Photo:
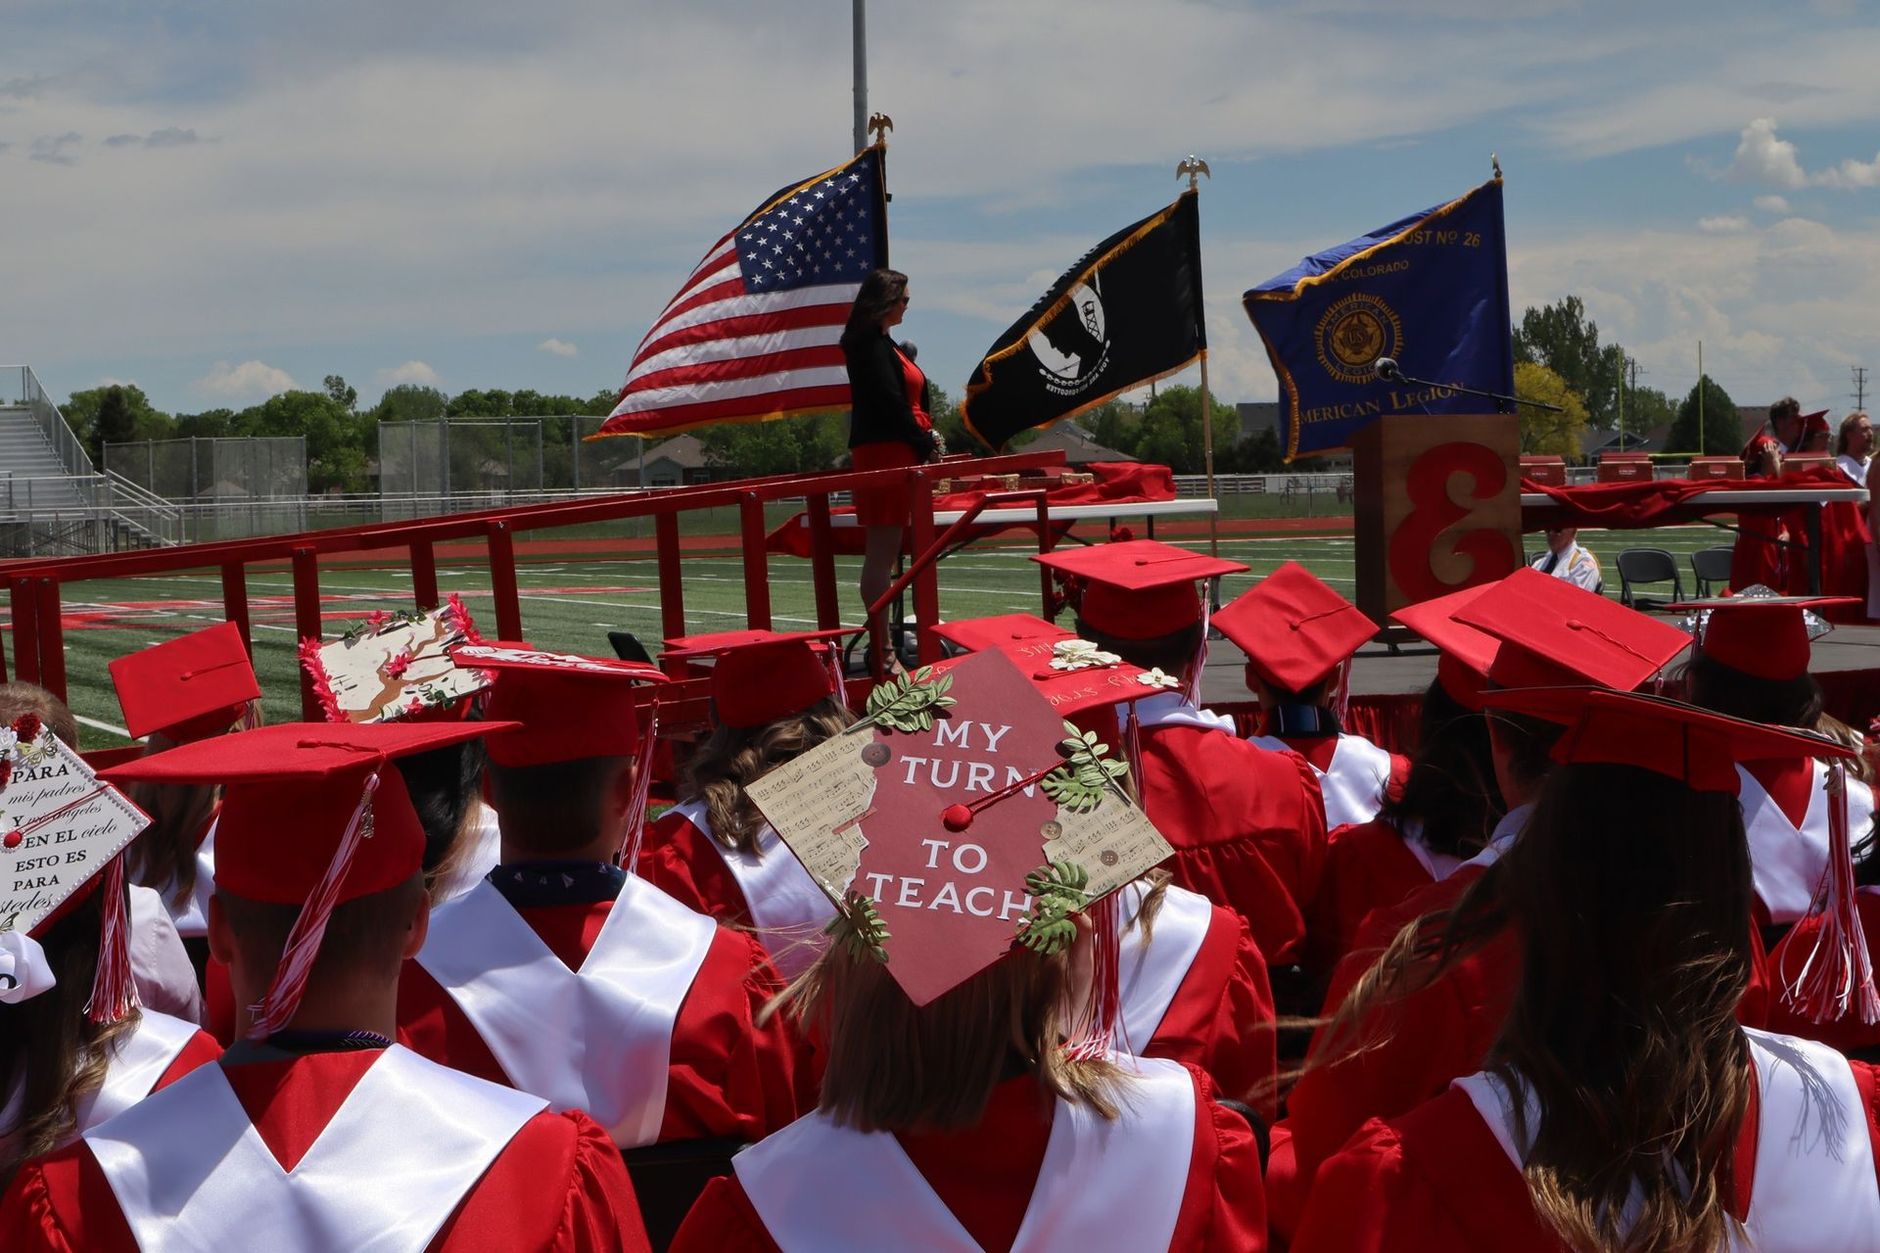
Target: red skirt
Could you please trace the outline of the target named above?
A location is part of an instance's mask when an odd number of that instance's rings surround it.
[[[858,521],[864,527],[907,525],[910,520],[911,496],[904,479],[898,476],[879,485],[856,489],[851,493]],[[881,441],[855,446],[850,451],[853,470],[868,471],[910,467],[920,463],[912,447],[900,441]]]

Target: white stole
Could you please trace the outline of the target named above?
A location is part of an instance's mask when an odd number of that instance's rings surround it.
[[[1794,923],[1806,915],[1826,872],[1829,842],[1829,801],[1825,788],[1827,767],[1818,760],[1810,762],[1812,774],[1808,804],[1802,824],[1798,827],[1747,769],[1738,764],[1739,796],[1751,860],[1754,888],[1776,924]],[[1874,797],[1866,785],[1849,776],[1847,801],[1851,837],[1857,844],[1871,824]]]
[[[102,1086],[85,1096],[76,1106],[75,1135],[101,1124],[149,1096],[155,1085],[199,1030],[192,1024],[145,1008],[132,1032],[117,1039]]]
[[[1118,893],[1121,922],[1119,981],[1121,1004],[1119,1050],[1139,1055],[1148,1047],[1203,944],[1212,916],[1212,904],[1204,897],[1171,884],[1167,886],[1147,938],[1137,917],[1150,889],[1139,880],[1124,886]]]
[[[1045,1253],[1052,1250],[1127,1250],[1138,1253],[1169,1248],[1187,1184],[1197,1116],[1193,1077],[1178,1063],[1156,1059],[1118,1061],[1134,1071],[1119,1118],[1110,1122],[1085,1107],[1057,1100],[1046,1150],[1012,1253]],[[786,1253],[808,1253],[888,1247],[935,1253],[977,1253],[981,1249],[920,1173],[892,1133],[845,1129],[818,1111],[738,1154],[733,1163],[739,1182],[774,1242]]]
[[[1743,1228],[1755,1253],[1880,1249],[1880,1186],[1876,1185],[1874,1154],[1865,1107],[1846,1058],[1827,1045],[1745,1028],[1756,1073],[1760,1111],[1751,1201]],[[1452,1083],[1469,1097],[1488,1129],[1518,1170],[1524,1167],[1526,1148],[1516,1142],[1512,1095],[1500,1076],[1480,1072]],[[1538,1128],[1541,1111],[1531,1088],[1521,1083],[1526,1122],[1530,1135]]]
[[[1451,874],[1464,867],[1473,866],[1485,869],[1495,864],[1527,826],[1534,809],[1534,803],[1528,802],[1514,807],[1506,812],[1492,831],[1488,843],[1474,856],[1463,862],[1452,870]]]
[[[1360,736],[1341,733],[1327,769],[1312,768],[1320,783],[1328,832],[1340,826],[1368,822],[1377,816],[1391,772],[1390,753]],[[1273,736],[1253,736],[1250,742],[1262,748],[1275,751],[1294,751],[1283,739]]]
[[[714,838],[706,805],[701,799],[677,805],[672,811],[693,826],[719,856],[742,892],[755,930],[780,973],[793,980],[811,965],[829,945],[823,929],[836,912],[834,904],[767,822],[757,831],[755,851],[729,849]]]
[[[713,920],[686,908],[643,880],[628,876],[579,971],[571,971],[487,880],[433,911],[428,939],[416,960],[433,976],[465,1014],[516,1087],[547,1099],[556,1110],[578,1109],[588,1111],[623,1148],[655,1143],[663,1120],[672,1035],[678,1011],[704,961],[717,929]]]
[[[1165,692],[1135,702],[1139,727],[1143,731],[1162,726],[1190,726],[1202,729],[1223,731],[1231,735],[1237,735],[1237,729],[1232,718],[1199,707],[1191,702],[1180,692]],[[1126,725],[1127,709],[1118,707],[1119,728]]]
[[[264,1249],[271,1253],[416,1253],[422,1251],[524,1124],[545,1107],[540,1099],[477,1080],[392,1046],[374,1062],[294,1169],[285,1172],[251,1122],[219,1065],[203,1066],[84,1136],[133,1234],[144,1249]]]

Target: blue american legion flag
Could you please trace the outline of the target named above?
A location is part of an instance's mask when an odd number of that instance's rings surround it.
[[[841,166],[780,190],[710,248],[654,323],[635,352],[618,401],[598,435],[667,433],[715,423],[764,421],[803,413],[847,408],[850,395],[839,338],[862,278],[887,263],[887,223],[882,146],[874,145]]]
[[[1513,392],[1513,359],[1501,180],[1497,177],[1455,199],[1308,258],[1292,269],[1244,293],[1243,304],[1266,346],[1280,386],[1286,460],[1342,449],[1357,430],[1387,413],[1476,413],[1492,403],[1444,389],[1381,380],[1372,368],[1379,357],[1394,358],[1405,375],[1505,394]]]

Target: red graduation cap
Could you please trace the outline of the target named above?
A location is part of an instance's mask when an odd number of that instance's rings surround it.
[[[680,638],[667,641],[664,660],[716,657],[709,676],[712,706],[717,721],[723,726],[742,729],[762,727],[798,714],[842,690],[839,656],[829,641],[853,632],[854,628],[834,628],[816,631],[787,633],[756,629]]]
[[[1012,655],[1049,654],[1053,645],[1059,640],[1075,638],[1075,633],[1057,624],[1032,614],[1013,613],[939,623],[933,627],[933,632],[968,653],[996,649]]]
[[[1034,913],[1056,902],[1083,910],[1168,855],[1170,849],[1116,785],[1121,768],[1111,743],[1098,756],[1091,740],[1078,741],[1093,755],[1066,761],[1066,725],[1007,656],[990,649],[883,684],[870,699],[871,718],[752,783],[749,793],[806,867],[840,903],[842,917],[834,927],[846,945],[868,948],[915,1005],[926,1005],[1010,954],[1043,941],[1044,932],[1032,930]],[[1056,862],[1078,862],[1069,879],[1084,879],[1083,889],[1059,891]]]
[[[1826,434],[1829,430],[1828,416],[1829,410],[1825,409],[1802,415],[1804,441],[1815,434]]]
[[[113,660],[108,665],[129,734],[137,740],[160,733],[179,743],[222,733],[238,719],[247,703],[260,697],[260,690],[239,630],[232,622],[224,622]]]
[[[1196,581],[1248,571],[1247,564],[1211,557],[1152,540],[1131,540],[1035,555],[1031,559],[1052,569],[1085,581],[1077,616],[1092,629],[1120,640],[1146,640],[1172,634],[1201,622],[1203,608]]]
[[[1440,649],[1437,677],[1446,693],[1465,707],[1480,708],[1480,695],[1501,642],[1494,636],[1457,620],[1455,615],[1497,584],[1499,580],[1408,605],[1393,612],[1390,617]]]
[[[224,790],[217,830],[215,885],[238,896],[262,902],[302,906],[266,999],[257,1008],[253,1036],[280,1030],[293,1017],[332,909],[338,904],[393,888],[419,872],[426,841],[398,770],[385,768],[392,759],[512,730],[514,723],[381,722],[377,723],[284,723],[197,742],[111,768],[101,776],[112,782],[221,784]]]
[[[1455,613],[1455,618],[1503,641],[1488,672],[1490,681],[1502,688],[1588,684],[1626,691],[1644,683],[1692,642],[1689,636],[1674,627],[1529,567],[1514,572]]]
[[[1811,659],[1811,639],[1803,611],[1861,603],[1854,597],[1733,597],[1684,603],[1683,608],[1709,612],[1698,639],[1702,654],[1728,667],[1759,678],[1774,680],[1793,680],[1807,673]]]
[[[668,675],[648,664],[532,650],[501,644],[476,644],[456,648],[451,655],[459,667],[492,672],[496,680],[485,711],[491,720],[513,723],[516,729],[507,734],[490,736],[487,747],[491,761],[503,767],[521,767],[599,757],[634,757],[640,739],[640,685],[669,683]]]
[[[1267,683],[1295,693],[1319,683],[1377,633],[1376,624],[1333,589],[1296,562],[1289,561],[1212,616],[1212,623],[1247,655],[1249,667]]]

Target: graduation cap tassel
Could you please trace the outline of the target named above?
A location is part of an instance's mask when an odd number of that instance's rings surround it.
[[[361,840],[370,834],[372,799],[381,779],[376,770],[366,781],[358,804],[320,881],[306,901],[287,940],[273,980],[261,1003],[250,1007],[253,1020],[247,1033],[249,1039],[262,1040],[284,1028],[293,1019],[319,950],[328,922]]]
[[[129,952],[129,920],[127,914],[123,857],[121,853],[112,858],[104,872],[100,950],[91,993],[85,1009],[88,1020],[96,1024],[114,1023],[126,1017],[138,1003]]]
[[[1839,760],[1830,765],[1828,782],[1830,841],[1827,870],[1810,915],[1820,918],[1814,942],[1792,980],[1783,972],[1782,996],[1785,1003],[1818,1024],[1841,1020],[1854,1012],[1865,1025],[1880,1023],[1880,998],[1857,905],[1847,807],[1844,765]]]
[[[1211,595],[1204,595],[1200,598],[1202,606],[1199,643],[1189,679],[1184,689],[1184,698],[1191,704],[1199,704],[1199,696],[1203,673],[1208,655],[1211,620]]]
[[[1066,1048],[1069,1055],[1076,1060],[1091,1060],[1107,1056],[1115,1049],[1120,1013],[1120,949],[1121,919],[1118,893],[1112,892],[1086,910],[1094,928],[1085,941],[1090,951],[1091,990],[1087,1004],[1081,1010],[1078,1023]],[[1132,1048],[1148,1043],[1131,1041]]]
[[[637,872],[637,862],[643,838],[650,793],[650,782],[653,771],[653,759],[658,733],[658,706],[656,701],[652,706],[642,742],[644,750],[635,762],[635,778],[632,798],[627,817],[626,844],[622,854],[622,864],[629,874]]]

